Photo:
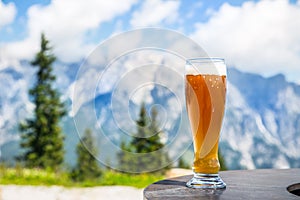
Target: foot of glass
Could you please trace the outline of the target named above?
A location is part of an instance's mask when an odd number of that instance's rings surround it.
[[[186,186],[192,188],[200,188],[205,189],[203,188],[219,189],[226,188],[226,184],[223,181],[218,174],[210,174],[194,173],[194,177],[186,183]]]

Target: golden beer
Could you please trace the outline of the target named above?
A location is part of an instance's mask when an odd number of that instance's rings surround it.
[[[195,154],[193,168],[194,172],[208,174],[213,174],[218,173],[220,167],[218,159],[218,145],[220,130],[221,129],[226,97],[226,76],[210,75],[186,75],[186,99],[187,109],[193,135],[194,149]]]

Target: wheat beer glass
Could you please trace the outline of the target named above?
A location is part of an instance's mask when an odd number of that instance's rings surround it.
[[[223,182],[218,173],[220,168],[218,157],[218,147],[220,132],[222,124],[224,112],[226,96],[226,67],[224,59],[218,58],[197,58],[193,59],[188,59],[185,68],[185,90],[187,111],[193,136],[194,156],[193,168],[194,176],[191,180],[186,183],[187,187],[196,188],[212,188],[216,189],[221,188],[225,188],[226,184]]]

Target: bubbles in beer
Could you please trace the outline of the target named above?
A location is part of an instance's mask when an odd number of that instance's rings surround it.
[[[186,87],[187,109],[191,124],[194,140],[194,147],[195,155],[193,168],[195,172],[204,173],[217,173],[219,169],[218,159],[217,155],[218,151],[218,142],[224,111],[226,87],[226,76],[210,75],[186,75]]]

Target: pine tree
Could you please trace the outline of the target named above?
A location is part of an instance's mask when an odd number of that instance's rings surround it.
[[[180,157],[178,161],[178,168],[190,169],[192,167],[186,163],[182,157]]]
[[[220,165],[220,170],[224,171],[228,169],[227,168],[224,157],[221,151],[220,150],[219,148],[218,153],[218,157]]]
[[[74,180],[78,181],[91,180],[96,179],[100,177],[102,173],[102,171],[98,164],[96,159],[95,159],[94,155],[97,155],[98,151],[94,142],[94,141],[91,130],[90,129],[86,129],[82,138],[82,141],[78,143],[76,151],[77,153],[77,164],[75,168],[72,173],[72,176]]]
[[[137,132],[136,137],[134,137],[131,143],[131,145],[135,147],[135,152],[138,153],[147,153],[155,151],[162,148],[164,146],[163,145],[160,140],[160,133],[159,128],[157,124],[157,110],[153,107],[151,114],[151,123],[149,126],[150,120],[147,115],[147,110],[146,112],[145,104],[142,104],[139,117],[139,120],[136,121],[137,127]]]
[[[31,62],[32,66],[37,67],[36,81],[32,89],[29,90],[29,93],[35,106],[33,118],[26,119],[23,123],[20,124],[21,136],[21,147],[25,149],[24,154],[20,157],[24,159],[26,167],[35,167],[53,170],[59,169],[64,160],[64,137],[59,123],[61,119],[66,113],[64,105],[60,100],[60,96],[57,90],[55,90],[52,86],[56,78],[52,71],[52,65],[56,60],[55,56],[51,53],[51,49],[49,46],[49,41],[46,39],[44,34],[41,34],[41,41],[40,50],[36,55],[33,61]]]
[[[121,148],[123,151],[118,154],[119,161],[122,170],[127,171],[133,171],[137,172],[148,171],[155,169],[161,169],[161,167],[167,165],[169,160],[167,153],[156,151],[162,149],[164,145],[161,141],[160,135],[163,133],[159,129],[157,122],[157,110],[154,108],[151,113],[151,119],[148,117],[145,105],[143,102],[140,109],[139,118],[136,122],[137,130],[136,136],[131,140],[127,146],[125,142],[121,142]],[[141,155],[144,153],[145,156],[134,156],[126,152],[136,153]]]

